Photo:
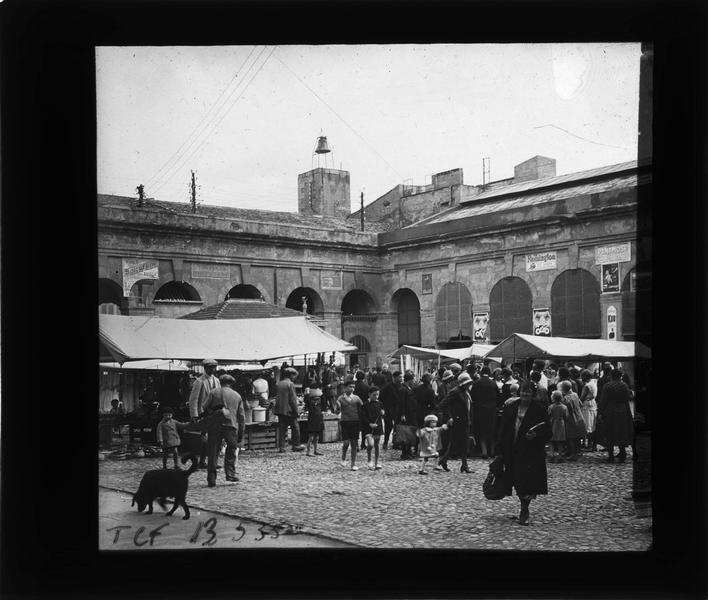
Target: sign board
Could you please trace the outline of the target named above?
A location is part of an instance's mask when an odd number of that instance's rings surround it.
[[[555,252],[545,252],[526,255],[526,271],[529,272],[545,270],[552,270],[557,268],[557,253]]]
[[[617,311],[614,306],[610,306],[607,310],[607,340],[616,340],[617,315]]]
[[[320,285],[321,289],[338,290],[342,290],[342,271],[328,271],[322,270],[320,273]]]
[[[619,263],[601,264],[601,276],[602,286],[601,291],[604,293],[619,292]]]
[[[222,279],[230,279],[230,265],[216,264],[192,263],[192,278],[199,278]]]
[[[609,246],[600,246],[595,248],[595,265],[603,265],[608,263],[629,262],[631,259],[631,242],[625,242],[627,243]]]
[[[488,333],[488,329],[489,313],[473,313],[473,342],[484,343],[489,341]]]
[[[432,274],[422,274],[422,294],[425,295],[432,294]]]
[[[549,308],[539,308],[533,310],[533,335],[540,336],[546,336],[550,337],[552,333],[551,324],[551,316]]]
[[[158,266],[158,260],[154,259],[129,259],[123,258],[122,264],[123,295],[127,297],[130,293],[132,286],[137,282],[144,279],[150,279],[155,280],[159,279]]]

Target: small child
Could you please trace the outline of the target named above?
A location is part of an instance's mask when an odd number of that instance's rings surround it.
[[[430,414],[425,417],[424,422],[424,427],[420,428],[417,433],[419,440],[419,469],[418,473],[421,475],[427,475],[426,467],[429,458],[437,458],[439,448],[441,447],[440,432],[447,430],[448,426],[444,425],[437,427],[437,415]]]
[[[384,412],[382,404],[378,399],[380,391],[378,387],[374,386],[369,388],[368,397],[362,408],[361,415],[361,431],[364,438],[368,459],[368,468],[371,470],[381,470],[382,466],[379,463],[380,450],[379,449],[380,438],[383,432],[383,418]],[[374,462],[372,462],[372,449],[374,452]]]
[[[163,417],[157,427],[157,441],[162,445],[163,451],[163,469],[167,469],[167,460],[169,455],[173,457],[174,468],[178,470],[178,448],[181,443],[178,430],[183,428],[188,424],[176,421],[172,418],[173,412],[171,408],[167,407],[163,410]]]
[[[324,454],[317,450],[319,437],[324,428],[324,423],[322,413],[321,402],[323,394],[322,390],[318,388],[310,388],[306,400],[305,407],[308,413],[308,436],[306,456],[314,456],[311,452],[311,446],[314,446],[314,455],[320,456]]]
[[[503,406],[507,406],[513,402],[519,400],[518,392],[519,392],[519,383],[512,383],[509,388],[510,396],[505,402]]]
[[[111,401],[111,408],[109,414],[114,415],[114,423],[112,429],[112,434],[122,438],[120,426],[121,421],[125,414],[125,412],[118,398],[116,398]]]
[[[551,421],[551,428],[552,434],[551,441],[553,448],[553,454],[550,462],[558,462],[562,460],[560,454],[565,444],[566,438],[566,421],[568,417],[568,410],[566,406],[563,402],[563,393],[557,390],[552,393],[551,398],[552,402],[548,409],[548,413]]]

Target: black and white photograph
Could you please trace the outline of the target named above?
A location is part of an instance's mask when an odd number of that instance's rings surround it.
[[[645,405],[651,362],[649,319],[636,317],[640,294],[629,285],[639,271],[646,282],[652,276],[640,241],[650,235],[637,222],[638,197],[652,185],[651,156],[641,156],[638,141],[640,83],[651,49],[638,43],[96,47],[96,72],[100,381],[99,410],[99,547],[101,551],[194,548],[419,548],[590,551],[647,551],[652,543],[650,426]],[[626,262],[625,281],[595,260],[609,244],[619,247]],[[622,315],[612,336],[607,332],[607,301]]]

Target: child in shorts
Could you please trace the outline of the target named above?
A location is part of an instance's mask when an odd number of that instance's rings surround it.
[[[383,417],[384,413],[383,406],[378,399],[380,391],[378,387],[372,386],[369,390],[368,397],[364,403],[361,412],[361,432],[364,437],[368,460],[368,468],[371,470],[381,470],[382,466],[379,463],[380,452],[379,447],[380,438],[383,433]],[[372,463],[372,449],[374,452],[374,460]]]

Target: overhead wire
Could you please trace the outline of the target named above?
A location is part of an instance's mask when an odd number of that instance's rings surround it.
[[[199,133],[197,133],[209,116],[219,104],[224,95],[252,55],[256,48],[255,45],[251,50],[246,58],[234,74],[222,91],[219,96],[192,131],[183,142],[180,146],[165,162],[156,173],[151,176],[146,183],[147,187],[158,181],[163,171],[179,154],[192,137]]]
[[[360,134],[340,115],[318,94],[306,83],[276,54],[275,58],[284,65],[289,72],[307,89],[319,100],[358,137],[397,175],[401,179],[405,178],[379,153],[379,151],[372,145]]]
[[[185,148],[180,160],[173,165],[163,176],[153,183],[153,193],[165,186],[165,183],[173,178],[179,167],[183,167],[204,145],[213,131],[223,120],[229,113],[233,107],[243,95],[263,67],[270,55],[266,59],[261,65],[253,76],[244,84],[249,74],[257,63],[268,47],[264,47],[248,68],[246,72],[237,85],[231,92],[217,113],[213,115],[208,124],[203,127],[201,133]],[[223,110],[226,105],[243,83],[245,86],[238,96],[233,100],[225,110]],[[197,142],[205,131],[206,134],[194,149],[187,154],[185,153]],[[160,179],[164,180],[159,184]],[[171,175],[167,176],[170,171]]]

